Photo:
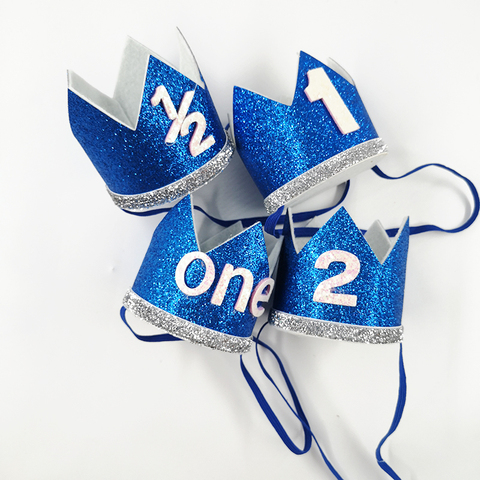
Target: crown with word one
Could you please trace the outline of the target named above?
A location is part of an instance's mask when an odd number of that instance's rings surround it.
[[[402,340],[403,329],[401,325],[409,234],[408,218],[404,223],[393,240],[388,237],[380,222],[375,222],[364,236],[342,206],[313,236],[299,251],[294,242],[299,240],[289,236],[285,237],[279,264],[275,295],[269,319],[270,323],[285,330],[301,334],[364,343],[394,343]]]
[[[116,205],[125,210],[140,212],[174,200],[199,188],[220,173],[227,165],[233,153],[233,146],[223,128],[193,55],[183,38],[180,34],[181,67],[179,72],[147,48],[130,38],[127,42],[114,94],[111,98],[95,89],[73,72],[69,72],[68,83],[68,104],[71,129],[106,184],[108,192]]]
[[[273,289],[273,281],[269,276],[268,257],[261,224],[257,223],[243,231],[238,232],[242,227],[236,224],[200,245],[196,237],[191,198],[189,194],[173,207],[157,228],[132,288],[124,296],[124,306],[137,316],[179,338],[215,349],[235,353],[242,353],[249,350],[256,318],[264,312],[261,302],[268,301]]]
[[[263,196],[266,209],[271,214],[283,205],[290,205],[315,187],[324,188],[342,183],[363,169],[371,168],[380,160],[379,155],[386,153],[387,147],[377,133],[352,80],[339,66],[335,66],[343,75],[301,51],[299,61],[296,89],[291,105],[280,103],[240,87],[234,87],[233,113],[236,147],[245,165]]]

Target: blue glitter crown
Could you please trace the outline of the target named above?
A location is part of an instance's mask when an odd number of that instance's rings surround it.
[[[237,149],[248,170],[264,198],[267,211],[271,214],[283,205],[288,205],[315,186],[333,186],[344,182],[362,169],[372,168],[378,161],[380,154],[386,153],[386,145],[378,136],[354,84],[342,70],[343,76],[302,51],[299,60],[297,84],[292,104],[288,105],[271,100],[255,93],[238,87],[234,88],[233,105],[234,129]]]
[[[258,302],[267,301],[272,291],[273,281],[269,276],[268,257],[261,224],[257,223],[242,232],[239,224],[234,225],[216,237],[201,243],[197,240],[190,196],[185,196],[165,217],[157,228],[133,286],[124,297],[124,306],[137,316],[177,337],[212,348],[228,352],[239,353],[248,351],[256,318],[265,310]]]
[[[343,207],[298,251],[292,237],[285,238],[280,259],[274,301],[269,320],[273,324],[286,330],[307,335],[366,343],[392,343],[401,341],[403,333],[401,324],[409,235],[408,218],[392,242],[378,221],[374,223],[364,236]]]
[[[113,200],[120,208],[131,211],[143,211],[176,199],[199,188],[220,173],[228,163],[233,153],[233,147],[222,126],[209,93],[193,56],[184,39],[180,36],[182,74],[141,44],[129,38],[125,48],[121,67],[113,98],[108,97],[91,86],[73,72],[69,72],[68,102],[70,122],[73,133],[102,177]]]

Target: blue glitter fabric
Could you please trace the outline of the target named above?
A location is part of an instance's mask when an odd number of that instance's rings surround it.
[[[164,187],[185,177],[203,166],[220,152],[226,143],[226,136],[207,88],[203,88],[176,70],[154,57],[150,55],[137,127],[133,130],[119,123],[83,99],[71,90],[68,91],[69,114],[72,131],[111,191],[117,194],[128,195],[140,194]],[[196,91],[188,112],[200,112],[206,118],[206,129],[203,139],[212,134],[215,144],[194,158],[190,153],[189,143],[193,130],[193,126],[185,137],[179,136],[173,144],[165,144],[165,138],[172,122],[168,117],[162,105],[152,106],[150,102],[156,88],[161,85],[165,86],[177,111],[185,91]]]
[[[195,234],[190,196],[186,196],[170,211],[157,228],[153,236],[151,243],[132,288],[133,292],[152,305],[175,316],[205,328],[237,337],[251,337],[256,319],[250,312],[248,306],[243,313],[233,309],[242,285],[242,278],[236,275],[231,279],[223,303],[219,306],[213,305],[210,301],[224,267],[228,262],[236,268],[241,267],[250,270],[254,279],[254,288],[262,278],[269,277],[268,258],[261,223],[254,225],[207,253],[215,267],[215,279],[211,287],[203,294],[196,296],[188,296],[179,289],[175,280],[176,267],[186,253],[199,251]],[[188,268],[185,275],[185,283],[192,288],[200,284],[204,277],[205,271],[204,263],[196,259]]]
[[[409,234],[408,221],[401,232],[393,248],[382,265],[343,206],[309,241],[297,255],[291,237],[285,238],[279,266],[273,308],[285,313],[307,318],[368,327],[397,327],[401,325]],[[333,293],[357,295],[357,307],[314,302],[312,297],[318,285],[326,279],[345,271],[345,263],[333,262],[328,269],[315,268],[315,262],[321,254],[331,250],[342,250],[354,254],[360,262],[360,272],[354,280],[344,286],[335,288]]]
[[[301,51],[296,89],[292,105],[288,106],[239,87],[234,87],[233,104],[234,130],[238,151],[248,170],[263,196],[266,197],[288,182],[341,152],[378,137],[377,133],[371,121],[355,86],[324,64]],[[308,84],[307,71],[322,67],[360,128],[352,133],[342,134],[322,101],[309,102],[304,90]]]

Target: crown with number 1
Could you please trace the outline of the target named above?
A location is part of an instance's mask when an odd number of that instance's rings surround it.
[[[267,212],[272,213],[281,206],[290,205],[316,186],[334,186],[346,181],[361,170],[373,167],[380,160],[379,155],[386,153],[386,145],[378,136],[355,86],[346,73],[341,74],[305,53],[300,52],[297,84],[292,105],[280,103],[239,87],[235,87],[233,104],[234,130],[237,149],[245,165],[263,196]],[[336,70],[341,70],[337,64]]]

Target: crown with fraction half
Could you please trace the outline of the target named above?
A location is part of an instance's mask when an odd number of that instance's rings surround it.
[[[392,242],[378,221],[373,224],[364,236],[343,207],[299,250],[298,240],[290,236],[285,237],[280,257],[274,302],[269,319],[272,324],[289,331],[307,335],[366,343],[394,343],[402,340],[403,328],[401,324],[409,235],[408,218]]]
[[[261,224],[257,223],[242,232],[240,223],[235,224],[216,236],[200,244],[197,239],[190,196],[185,196],[166,216],[157,228],[133,286],[124,297],[124,306],[137,316],[177,337],[212,348],[228,352],[241,353],[248,351],[256,319],[265,310],[259,303],[269,299],[273,286],[273,281],[269,276],[268,258]]]
[[[342,71],[342,75],[305,53],[300,52],[297,83],[292,105],[286,105],[241,88],[235,86],[233,101],[234,130],[237,149],[248,170],[264,197],[266,210],[271,214],[281,206],[291,204],[300,196],[316,186],[334,186],[346,181],[361,170],[373,167],[379,160],[378,156],[386,152],[386,145],[378,136],[352,80]],[[342,70],[337,64],[335,70]]]
[[[183,37],[179,34],[181,51],[181,71],[177,70],[145,47],[129,38],[125,48],[121,67],[113,98],[108,97],[91,86],[73,72],[69,72],[68,97],[70,123],[73,133],[102,177],[113,200],[120,208],[131,211],[142,211],[172,201],[197,189],[219,174],[227,165],[233,153],[233,147],[222,126],[209,93],[193,56]]]

